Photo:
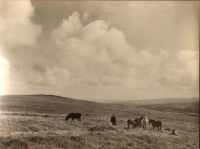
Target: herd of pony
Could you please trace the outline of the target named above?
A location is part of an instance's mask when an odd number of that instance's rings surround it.
[[[147,117],[148,116],[142,116],[138,118],[133,119],[135,120],[128,119],[127,122],[127,128],[129,129],[132,124],[133,129],[134,128],[139,127],[141,127],[146,130],[147,128],[147,126],[148,124],[152,126],[153,130],[155,129],[153,128],[157,128],[157,130],[162,132],[162,122],[158,120],[149,119],[149,121]],[[77,121],[81,121],[81,115],[82,117],[81,113],[69,113],[66,117],[65,119],[66,121],[70,119],[73,121],[76,119]],[[110,120],[112,124],[112,125],[116,126],[117,125],[116,116],[114,115],[112,115],[110,119]]]
[[[147,129],[147,125],[149,122],[149,125],[152,125],[154,131],[154,127],[155,128],[159,129],[157,130],[162,132],[162,122],[158,120],[149,119],[149,121],[147,117],[148,116],[142,116],[140,118],[136,118],[133,120],[129,119],[128,118],[127,123],[128,130],[130,125],[131,125],[134,127],[132,128],[141,127],[146,130]]]

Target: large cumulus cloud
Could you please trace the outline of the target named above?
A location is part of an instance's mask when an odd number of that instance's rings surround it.
[[[6,90],[5,85],[6,87],[8,77],[10,64],[6,58],[1,55],[2,46],[1,48],[0,46],[0,95],[4,94],[4,93]]]
[[[9,84],[9,93],[35,93],[58,94],[80,98],[123,98],[123,96],[130,98],[155,97],[158,92],[162,97],[171,95],[172,97],[176,95],[182,96],[184,92],[189,92],[194,96],[198,91],[198,49],[186,47],[186,48],[168,49],[165,44],[162,49],[151,50],[157,46],[151,46],[151,40],[146,41],[142,49],[135,48],[134,45],[143,44],[141,39],[141,42],[134,43],[135,39],[130,40],[130,37],[139,38],[143,39],[146,32],[136,31],[140,25],[133,26],[134,29],[129,33],[126,32],[132,29],[131,22],[127,21],[127,30],[125,28],[116,27],[115,23],[107,21],[103,17],[100,19],[96,18],[90,19],[90,12],[81,13],[75,12],[65,18],[55,27],[47,33],[42,32],[41,26],[34,23],[31,18],[35,13],[30,1],[15,1],[14,3],[8,2],[1,3],[0,8],[0,42],[2,53],[1,63],[8,66],[12,73]],[[154,39],[154,42],[159,42],[159,48],[163,43]],[[148,39],[151,39],[152,35],[148,34]],[[118,21],[118,14],[117,17],[115,21]],[[138,14],[144,14],[139,11]],[[166,33],[160,27],[163,33]],[[128,33],[129,39],[126,38]],[[36,40],[39,36],[40,40]],[[148,30],[148,27],[144,29]]]
[[[0,44],[6,46],[4,47],[9,48],[24,45],[33,45],[35,42],[35,40],[38,36],[41,31],[41,27],[32,23],[30,18],[33,14],[34,9],[33,8],[30,1],[1,1],[0,6]]]
[[[52,40],[55,44],[57,52],[55,54],[59,59],[57,65],[62,72],[63,69],[68,72],[66,76],[69,78],[60,84],[66,85],[70,84],[76,86],[84,85],[85,86],[122,86],[144,89],[158,89],[162,88],[165,89],[169,87],[171,88],[188,89],[193,89],[197,87],[198,73],[198,52],[190,50],[174,50],[168,51],[163,49],[159,49],[154,52],[146,50],[134,50],[134,47],[130,45],[127,41],[123,31],[111,26],[103,20],[98,20],[90,22],[86,24],[82,21],[79,13],[75,12],[68,18],[63,20],[59,26],[53,30],[51,34]],[[55,72],[55,78],[62,79],[57,77]]]
[[[115,82],[113,76],[117,80],[128,72],[125,65],[129,64],[127,62],[130,52],[131,53],[135,50],[130,46],[126,40],[125,36],[122,31],[121,31],[116,28],[110,27],[108,23],[102,20],[97,20],[84,25],[80,18],[79,14],[75,11],[68,19],[64,20],[57,28],[52,31],[52,40],[56,43],[57,53],[60,57],[60,67],[67,69],[71,74],[71,78],[75,77],[78,78],[80,84],[84,83],[101,85],[103,82],[109,85],[109,82],[117,83],[121,83],[119,81]]]
[[[41,26],[34,24],[31,20],[31,18],[34,12],[34,10],[31,4],[31,1],[1,1],[0,4],[0,52],[1,62],[2,62],[0,67],[2,75],[3,73],[5,77],[0,79],[5,80],[0,85],[4,87],[8,86],[9,82],[8,83],[8,78],[13,80],[11,82],[16,80],[12,78],[14,75],[9,75],[10,69],[11,69],[15,66],[13,66],[16,62],[13,58],[14,57],[23,63],[23,59],[20,59],[20,57],[16,56],[21,54],[19,49],[25,46],[32,46],[36,44],[36,40],[39,35],[40,34],[42,29]],[[15,75],[18,75],[16,72],[15,71]],[[10,55],[13,55],[11,59]]]

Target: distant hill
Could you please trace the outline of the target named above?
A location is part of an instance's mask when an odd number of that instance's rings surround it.
[[[74,99],[70,98],[53,95],[47,95],[40,94],[36,95],[12,95],[0,96],[0,111],[15,112],[26,112],[38,113],[61,114],[66,114],[72,112],[80,112],[86,115],[109,115],[113,114],[124,115],[140,115],[141,111],[141,108],[146,108],[144,109],[164,112],[170,112],[187,113],[191,114],[192,113],[199,113],[199,104],[198,98],[184,98],[166,99],[144,100],[124,101],[112,103],[101,103],[83,100]]]
[[[41,94],[37,95],[10,95],[0,96],[0,111],[24,112],[26,112],[45,113],[60,114],[65,114],[71,112],[82,112],[86,114],[88,114],[92,113],[93,115],[102,113],[105,114],[110,114],[111,112],[116,113],[121,109],[122,109],[123,105],[121,104],[108,104],[100,103],[89,101],[75,99],[64,97],[52,95],[44,95]]]
[[[146,99],[134,100],[126,100],[118,102],[119,103],[123,103],[137,105],[142,105],[157,104],[161,104],[176,103],[190,103],[199,102],[199,98],[197,97],[193,97],[189,98],[169,98],[153,99],[148,99],[144,100]]]

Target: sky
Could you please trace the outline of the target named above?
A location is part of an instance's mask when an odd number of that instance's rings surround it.
[[[11,94],[51,94],[74,98],[96,101],[116,101],[140,99],[171,98],[194,97],[198,97],[199,79],[199,1],[193,1],[106,1],[87,1],[83,2],[79,1],[44,1],[34,0],[6,1],[0,1],[0,95]]]

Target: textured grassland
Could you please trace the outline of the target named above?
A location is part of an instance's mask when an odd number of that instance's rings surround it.
[[[84,149],[149,149],[195,149],[199,148],[199,127],[198,108],[195,112],[191,107],[197,105],[187,103],[173,104],[166,110],[166,105],[161,105],[157,106],[153,105],[140,105],[138,106],[122,104],[105,104],[68,99],[55,96],[45,96],[39,95],[37,96],[11,96],[1,97],[0,102],[0,149],[9,148],[18,149],[16,148],[33,149],[53,148]],[[128,118],[139,117],[144,114],[150,118],[162,120],[163,124],[163,131],[162,133],[152,129],[149,125],[146,131],[141,128],[129,129],[128,131],[126,122]],[[74,121],[74,122],[64,120],[67,113],[72,111],[82,112],[83,116],[81,122]],[[114,113],[117,117],[117,126],[111,126],[110,121],[110,115]],[[171,131],[166,130],[166,128],[172,129],[176,129],[177,135],[170,135]],[[184,112],[180,111],[184,108],[185,108]]]

